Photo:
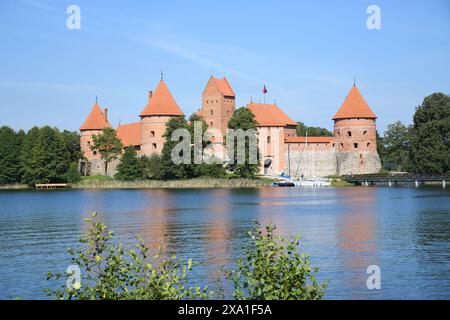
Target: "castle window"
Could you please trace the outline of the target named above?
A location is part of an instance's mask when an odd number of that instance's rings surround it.
[[[370,147],[370,142],[368,142],[367,145],[367,147]]]
[[[150,133],[151,137],[155,137],[155,132],[154,131],[150,131]]]
[[[213,122],[210,122],[210,126],[212,127],[213,126]]]
[[[358,143],[354,143],[354,148],[357,149],[358,147]]]
[[[343,143],[340,143],[340,148],[342,149],[344,147]]]
[[[335,147],[335,143],[333,143],[332,145],[333,149]]]
[[[97,151],[93,151],[93,155],[97,155]]]
[[[351,137],[352,135],[351,131],[348,131],[348,136]]]
[[[88,144],[89,147],[91,144],[91,142],[90,141],[87,142]]]
[[[153,149],[156,149],[157,148],[157,144],[155,143],[152,144]]]
[[[213,115],[213,110],[210,110],[211,115]]]
[[[367,133],[367,131],[365,131],[364,130],[363,135],[366,135]]]
[[[271,142],[271,138],[269,135],[267,138],[267,143],[270,143]]]
[[[340,138],[340,131],[337,131],[337,134]]]

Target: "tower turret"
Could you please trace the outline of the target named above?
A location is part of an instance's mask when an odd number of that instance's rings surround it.
[[[381,164],[379,156],[377,153],[376,136],[376,121],[377,117],[371,109],[361,94],[356,85],[354,84],[349,93],[338,111],[333,118],[334,124],[335,147],[338,152],[338,173],[342,174],[377,173],[381,168]]]
[[[96,151],[91,150],[91,146],[93,142],[92,136],[99,134],[104,128],[111,128],[111,124],[109,122],[107,118],[107,110],[106,108],[102,111],[97,101],[96,101],[85,121],[80,128],[81,135],[80,136],[80,146],[83,153],[84,157],[90,160],[96,159],[100,159],[100,154]]]
[[[165,131],[167,122],[173,117],[184,115],[169,90],[165,82],[161,79],[154,92],[150,91],[149,94],[148,102],[144,109],[140,114],[141,122],[141,131],[142,153],[145,155],[149,155],[153,153],[161,154],[164,143],[163,135]]]

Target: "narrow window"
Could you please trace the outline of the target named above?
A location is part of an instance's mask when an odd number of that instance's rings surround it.
[[[213,115],[213,110],[210,110],[211,115]]]
[[[210,122],[210,126],[213,127],[213,122]]]
[[[340,148],[342,149],[344,147],[343,143],[340,143]]]
[[[271,142],[271,138],[269,135],[267,138],[267,143],[270,143]]]
[[[352,135],[351,131],[348,131],[348,136],[351,137]]]
[[[152,144],[153,149],[156,149],[157,148],[157,144],[155,143]]]
[[[366,135],[367,133],[367,131],[365,131],[364,130],[363,135]]]
[[[335,147],[335,143],[333,143],[332,145],[333,149]]]
[[[93,155],[97,155],[97,151],[93,151]]]
[[[367,145],[367,147],[370,147],[370,142],[368,142]]]
[[[150,133],[151,137],[155,137],[155,132],[154,131],[150,131]]]
[[[357,149],[358,147],[358,143],[354,143],[354,148]]]

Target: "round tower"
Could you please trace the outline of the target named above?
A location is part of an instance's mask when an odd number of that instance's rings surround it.
[[[161,154],[164,143],[163,135],[166,129],[166,123],[173,117],[184,115],[182,111],[177,104],[169,90],[165,82],[161,79],[154,93],[150,90],[149,95],[149,101],[140,115],[141,119],[141,133],[142,155],[150,155],[153,153]]]
[[[83,153],[84,157],[90,161],[100,159],[100,154],[96,150],[92,150],[91,146],[93,143],[93,136],[99,134],[103,129],[112,127],[109,122],[107,118],[107,110],[106,108],[102,111],[97,101],[96,101],[84,123],[80,128],[80,146]]]
[[[338,174],[342,175],[349,174],[360,174],[377,173],[381,168],[381,162],[377,152],[376,137],[376,121],[377,117],[366,102],[356,86],[354,85],[340,108],[333,118],[334,124],[335,147],[337,151],[338,168]]]

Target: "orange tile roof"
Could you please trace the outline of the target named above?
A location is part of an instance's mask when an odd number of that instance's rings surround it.
[[[141,145],[141,131],[140,122],[134,122],[136,123],[132,123],[118,126],[116,130],[116,133],[119,138],[124,146],[136,146]]]
[[[289,117],[275,104],[258,104],[253,102],[246,106],[252,111],[255,116],[256,121],[258,122],[259,126],[283,126],[292,125],[296,126],[298,122],[296,122]]]
[[[311,136],[312,137],[307,137],[307,142],[310,143],[329,143],[333,141],[334,137],[329,137],[321,136],[317,137]],[[286,137],[285,140],[286,143],[305,143],[306,141],[306,137],[292,136],[290,137]]]
[[[102,111],[100,107],[97,102],[96,102],[88,116],[83,124],[80,128],[80,130],[101,130],[105,128],[111,128],[110,124],[106,118],[105,114]]]
[[[342,105],[336,114],[334,115],[333,120],[351,118],[363,118],[376,119],[377,117],[371,109],[359,91],[355,84],[345,99]]]
[[[216,84],[222,94],[226,96],[235,96],[235,94],[226,77],[225,77],[222,79],[212,77],[213,80]]]
[[[149,101],[144,109],[140,115],[141,117],[146,116],[160,115],[161,116],[182,116],[183,114],[182,110],[180,109],[169,90],[165,82],[161,80],[158,85],[153,95],[149,96]]]

